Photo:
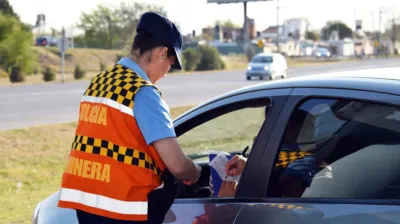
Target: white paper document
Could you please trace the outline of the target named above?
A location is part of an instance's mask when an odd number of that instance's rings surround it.
[[[228,176],[227,178],[227,175],[225,171],[226,165],[229,160],[228,159],[226,156],[228,154],[225,152],[219,152],[209,164],[210,166],[214,168],[219,175],[222,180],[226,180],[230,181],[234,180],[238,182],[240,178],[240,175],[234,176]]]

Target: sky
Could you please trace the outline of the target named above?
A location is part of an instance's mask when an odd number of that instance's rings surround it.
[[[379,25],[379,8],[383,7],[385,12],[382,15],[382,26],[384,26],[386,21],[395,15],[400,16],[400,0],[394,0],[293,0],[279,0],[279,5],[281,5],[279,12],[280,21],[291,18],[296,18],[303,17],[308,19],[313,28],[319,29],[329,20],[341,20],[354,29],[356,19],[363,19],[363,26],[364,30],[378,29]],[[173,21],[179,24],[182,33],[187,34],[195,30],[199,34],[202,28],[213,24],[217,20],[224,20],[229,19],[238,24],[243,24],[244,13],[242,3],[228,4],[223,4],[207,3],[207,0],[136,0],[136,1],[156,4],[164,6],[168,13],[168,17]],[[47,27],[59,29],[64,26],[68,28],[79,22],[79,17],[82,12],[89,12],[99,4],[115,6],[122,2],[133,2],[133,0],[34,0],[9,0],[14,10],[20,17],[22,21],[32,24],[35,23],[37,14],[42,13],[46,15]],[[247,7],[248,17],[255,19],[256,30],[261,31],[265,29],[269,26],[277,24],[277,1],[273,1],[251,2],[247,3]]]

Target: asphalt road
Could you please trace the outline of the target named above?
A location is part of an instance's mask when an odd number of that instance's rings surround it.
[[[88,81],[82,81],[60,84],[50,84],[24,85],[8,87],[0,87],[0,130],[5,130],[40,125],[73,121],[78,118],[79,103],[84,90],[87,87]],[[169,76],[157,83],[170,107],[182,105],[191,105],[200,103],[231,90],[249,85],[255,84],[262,81],[246,81],[244,71],[226,71],[187,75],[188,76]],[[289,69],[288,77],[295,77],[307,75],[335,72],[392,67],[400,67],[400,59],[370,59],[363,61],[351,61],[325,65],[301,67]]]

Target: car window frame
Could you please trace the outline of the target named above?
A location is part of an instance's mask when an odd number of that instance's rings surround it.
[[[351,100],[383,105],[388,106],[400,107],[400,99],[399,95],[370,91],[333,88],[294,88],[285,105],[279,117],[273,130],[267,145],[264,150],[264,154],[261,156],[261,160],[266,162],[260,164],[257,172],[266,174],[264,177],[265,187],[264,197],[252,198],[248,202],[265,202],[288,203],[315,203],[350,204],[400,205],[400,199],[362,199],[340,198],[281,198],[265,197],[268,187],[268,183],[270,179],[275,157],[278,152],[290,118],[295,109],[308,100],[318,98]]]
[[[255,183],[246,181],[247,177],[258,167],[258,157],[263,153],[262,151],[269,138],[271,132],[277,118],[292,90],[292,88],[284,88],[280,89],[261,90],[246,92],[248,93],[241,93],[216,100],[212,102],[201,105],[183,114],[174,121],[174,126],[177,133],[177,138],[188,131],[200,125],[198,124],[189,128],[185,127],[187,131],[183,132],[180,131],[181,126],[186,125],[190,125],[199,115],[203,115],[209,113],[218,109],[236,102],[242,102],[259,98],[270,98],[270,102],[271,107],[266,118],[263,122],[253,144],[248,160],[254,162],[246,166],[239,184],[237,192],[234,198],[239,200],[248,198],[248,185],[262,185],[262,183]],[[215,202],[216,201],[226,202],[231,200],[233,198],[226,198],[211,197],[207,198],[180,198],[175,200],[175,203],[205,203],[209,201]],[[260,134],[265,135],[264,139],[259,138]],[[262,191],[259,191],[258,196],[261,196]],[[249,184],[241,184],[243,183],[251,183]]]

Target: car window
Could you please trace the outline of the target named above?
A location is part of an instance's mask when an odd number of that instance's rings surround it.
[[[255,63],[272,63],[273,61],[273,57],[271,56],[255,56],[257,57],[253,58],[252,62]]]
[[[214,151],[224,151],[229,153],[243,151],[247,146],[251,147],[254,139],[257,135],[265,119],[269,106],[269,100],[264,100],[261,104],[248,106],[244,105],[226,106],[222,109],[217,109],[203,116],[212,116],[213,113],[220,113],[223,109],[223,113],[196,126],[178,137],[178,141],[184,152],[188,155],[198,153],[206,153]]]
[[[400,175],[397,171],[400,167],[400,109],[392,106],[342,99],[309,99],[296,108],[290,118],[279,150],[269,184],[267,196],[272,197],[335,198],[361,198],[366,199],[400,198]]]

